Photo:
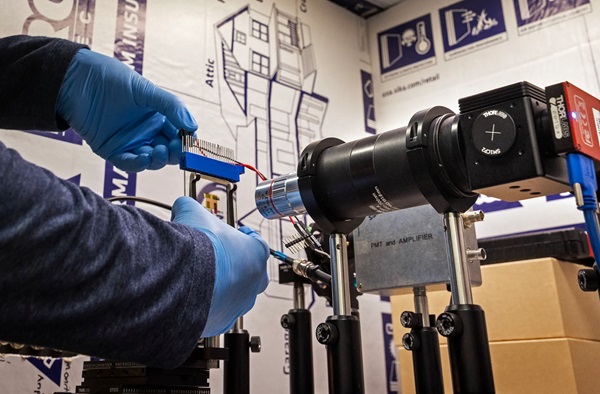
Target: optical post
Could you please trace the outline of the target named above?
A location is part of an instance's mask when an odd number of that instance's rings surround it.
[[[225,186],[227,198],[227,223],[235,228],[237,222],[236,215],[235,193],[237,186],[234,182],[239,181],[239,175],[244,172],[243,167],[231,162],[233,157],[233,152],[217,145],[195,139],[192,135],[183,133],[183,147],[184,151],[181,166],[185,170],[191,170],[189,188],[190,196],[197,199],[196,183],[203,177],[208,180]],[[224,394],[242,394],[250,392],[250,352],[260,352],[261,346],[260,337],[254,336],[250,337],[248,331],[244,329],[243,317],[240,317],[229,331],[224,334],[224,348],[228,350],[229,356],[224,362],[223,371],[224,385]],[[206,346],[219,347],[219,337],[204,338]]]
[[[402,326],[411,329],[410,333],[403,334],[402,343],[404,348],[412,352],[414,376],[416,393],[420,394],[431,393],[444,393],[443,379],[439,345],[438,333],[435,327],[435,316],[429,313],[426,291],[425,287],[417,287],[413,288],[414,298],[415,312],[403,311],[400,318]]]
[[[303,249],[307,252],[308,257],[314,257],[317,261],[317,265],[305,259],[293,259],[281,252],[271,250],[271,254],[277,259],[283,262],[279,267],[279,284],[293,283],[293,308],[281,317],[281,326],[288,331],[289,353],[289,372],[290,394],[312,394],[314,390],[313,355],[312,350],[312,333],[311,312],[305,305],[304,283],[311,283],[316,294],[331,300],[331,275],[323,271],[318,263],[325,256],[330,257],[323,249],[320,242],[313,232],[314,228],[310,230],[297,218],[290,218],[299,234],[284,239],[285,246],[295,253]]]
[[[293,308],[281,317],[280,323],[283,328],[288,330],[289,340],[289,356],[290,394],[310,394],[314,393],[314,382],[312,344],[312,331],[311,314],[310,310],[306,308],[305,304],[304,285],[300,277],[293,282]]]

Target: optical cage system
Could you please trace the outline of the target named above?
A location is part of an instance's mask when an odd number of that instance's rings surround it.
[[[598,160],[600,156],[599,128],[600,122],[600,101],[565,81],[542,89],[527,82],[521,82],[468,97],[459,100],[460,113],[456,114],[448,108],[437,106],[415,113],[409,121],[408,126],[349,142],[334,138],[326,138],[309,144],[301,154],[296,172],[259,183],[255,191],[256,204],[263,217],[273,219],[307,213],[328,233],[349,233],[359,225],[366,216],[428,204],[439,213],[465,211],[475,203],[479,193],[509,201],[516,201],[570,191],[565,153],[579,152]]]

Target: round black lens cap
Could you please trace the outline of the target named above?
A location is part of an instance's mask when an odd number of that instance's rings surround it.
[[[506,153],[513,146],[516,136],[516,130],[514,122],[511,116],[507,113],[501,110],[493,109],[482,112],[476,119],[472,128],[472,140],[477,150],[481,153],[489,157],[500,156]]]

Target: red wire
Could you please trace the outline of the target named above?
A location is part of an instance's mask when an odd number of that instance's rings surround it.
[[[265,181],[266,179],[266,177],[259,171],[253,166],[249,164],[238,162],[236,162],[240,165],[251,170],[257,174],[261,180]]]
[[[249,164],[238,162],[240,161],[236,161],[236,163],[246,168],[247,168],[256,173],[261,180],[264,181],[266,180],[266,177],[257,169],[253,166]],[[291,216],[290,215],[289,219],[292,224],[295,224],[295,221],[293,217]]]

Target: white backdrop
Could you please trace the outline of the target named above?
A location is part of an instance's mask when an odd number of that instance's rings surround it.
[[[541,87],[566,79],[594,95],[600,94],[597,62],[600,52],[599,0],[561,0],[407,1],[365,21],[325,0],[204,0],[151,1],[141,0],[0,0],[0,37],[15,34],[50,35],[86,42],[95,50],[124,61],[162,87],[181,96],[199,122],[201,138],[235,148],[239,160],[254,164],[268,176],[293,171],[298,153],[310,140],[332,135],[347,140],[405,125],[415,111],[441,104],[457,111],[459,98],[524,79]],[[176,167],[134,175],[120,172],[96,157],[71,131],[57,136],[2,130],[0,139],[32,161],[103,196],[134,194],[170,203],[183,193],[182,174]],[[252,392],[288,392],[285,335],[278,318],[291,307],[291,287],[278,285],[276,263],[270,262],[271,284],[244,321],[251,334],[262,336],[263,352],[251,355]],[[571,198],[536,199],[513,204],[482,198],[478,206],[490,214],[477,232],[484,237],[582,223]],[[375,296],[362,296],[361,305],[366,389],[368,393],[397,392],[396,366],[391,343],[389,304]],[[35,360],[11,356],[0,358],[0,392],[50,393],[60,388],[73,390],[81,367],[81,361]],[[254,175],[244,175],[238,195],[238,216],[241,222],[259,230],[272,246],[281,249],[281,237],[292,231],[282,223],[265,221],[253,210]],[[326,392],[325,348],[314,343],[316,392]],[[276,23],[294,27],[281,36],[268,35],[268,41],[252,36],[251,26],[264,26],[273,33]],[[306,289],[315,325],[332,311]],[[266,70],[252,64],[253,58],[269,57]],[[220,371],[213,374],[213,392],[221,392]],[[286,68],[288,77],[273,78],[274,72]],[[169,215],[159,209],[143,207],[166,219]],[[233,35],[234,25],[238,31],[245,26],[245,35]],[[212,185],[205,185],[205,191],[221,192]],[[240,90],[241,75],[247,75]]]
[[[268,176],[294,171],[299,151],[311,140],[331,135],[350,141],[374,130],[371,84],[368,79],[370,62],[365,21],[326,0],[245,0],[168,1],[124,0],[85,1],[81,0],[0,0],[0,36],[19,34],[56,36],[88,43],[93,50],[118,58],[160,86],[182,97],[198,121],[200,137],[235,149],[239,160],[255,165]],[[18,150],[25,158],[51,170],[58,176],[88,187],[103,196],[134,194],[170,203],[183,193],[182,172],[176,167],[137,174],[127,174],[107,165],[70,131],[60,135],[26,133],[2,129],[0,137],[3,143]],[[288,366],[285,332],[279,325],[280,316],[292,308],[292,287],[277,284],[277,264],[272,260],[269,269],[271,282],[266,292],[258,297],[256,306],[244,319],[250,334],[262,337],[262,353],[251,355],[251,392],[288,392]],[[391,343],[390,306],[376,296],[362,296],[361,303],[366,388],[368,392],[396,392],[397,377]],[[80,364],[72,365],[56,360],[45,360],[43,365],[36,361],[8,355],[0,366],[0,392],[51,393],[59,388],[74,390]],[[273,248],[282,249],[281,236],[292,233],[286,224],[266,221],[255,211],[253,193],[256,180],[253,174],[242,176],[238,197],[238,217],[241,223],[257,228]],[[316,392],[327,392],[325,348],[314,341]],[[312,311],[314,327],[332,311],[307,288],[306,295]],[[214,393],[222,391],[220,370],[211,374]],[[270,59],[265,70],[252,62],[261,55]],[[158,209],[142,207],[168,220],[169,214]],[[203,190],[218,194],[222,191],[213,185],[205,185]],[[252,27],[265,30],[266,36],[253,36]],[[68,383],[60,376],[69,366]],[[54,375],[42,365],[52,366]],[[369,113],[368,129],[364,113]]]

